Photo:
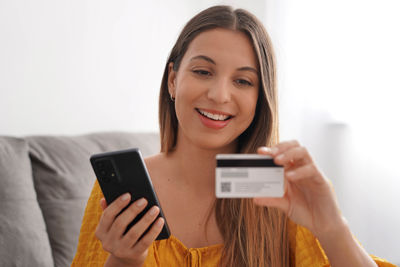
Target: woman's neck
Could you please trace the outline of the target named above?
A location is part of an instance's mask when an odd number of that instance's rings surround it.
[[[201,147],[193,143],[183,136],[178,134],[178,141],[174,150],[169,154],[170,162],[174,166],[175,177],[179,183],[189,191],[201,195],[210,193],[214,194],[215,182],[215,174],[216,160],[215,158],[217,154],[226,153],[234,153],[236,148],[236,143],[233,143],[228,146],[216,149],[210,149]]]

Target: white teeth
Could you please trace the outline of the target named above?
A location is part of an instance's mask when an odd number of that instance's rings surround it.
[[[231,116],[219,114],[214,114],[198,109],[199,112],[203,115],[211,119],[216,120],[222,121],[227,119],[227,118]]]

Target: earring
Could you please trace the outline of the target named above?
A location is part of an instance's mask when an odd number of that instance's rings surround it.
[[[175,98],[171,95],[173,94],[170,94],[170,98],[172,102],[175,102]]]

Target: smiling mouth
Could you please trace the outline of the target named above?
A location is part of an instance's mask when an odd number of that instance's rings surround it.
[[[195,108],[198,113],[207,118],[216,121],[226,121],[232,118],[234,116],[221,114],[216,114],[209,112],[196,108]]]

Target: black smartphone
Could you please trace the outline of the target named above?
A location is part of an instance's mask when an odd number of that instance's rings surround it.
[[[97,154],[91,156],[90,161],[106,201],[108,205],[124,193],[130,193],[131,197],[131,202],[122,212],[131,204],[135,201],[143,197],[148,201],[146,208],[130,223],[125,231],[125,233],[136,223],[138,222],[149,209],[155,205],[160,208],[160,212],[158,216],[163,218],[165,223],[162,230],[156,240],[166,239],[171,235],[165,218],[151,181],[150,177],[139,149],[133,148],[134,149],[123,150]],[[143,235],[147,233],[151,226],[150,226]]]

